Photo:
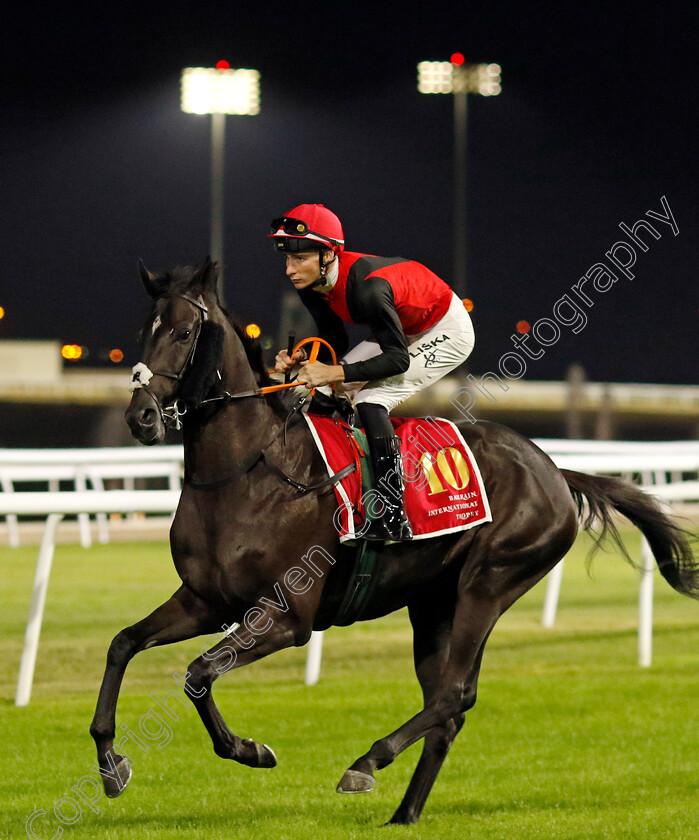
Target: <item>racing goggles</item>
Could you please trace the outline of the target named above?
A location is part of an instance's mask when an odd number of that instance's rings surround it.
[[[280,237],[285,236],[299,238],[312,242],[320,243],[331,247],[344,244],[343,240],[339,240],[320,233],[315,232],[310,229],[307,223],[301,220],[288,217],[281,217],[272,221],[271,230],[269,235],[272,237]]]
[[[305,236],[311,232],[307,224],[303,221],[287,217],[281,217],[272,221],[270,233],[275,234],[283,233],[290,236]]]

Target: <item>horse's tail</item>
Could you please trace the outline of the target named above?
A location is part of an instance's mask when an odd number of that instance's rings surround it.
[[[688,533],[673,523],[655,498],[629,482],[616,478],[589,475],[565,469],[561,471],[567,482],[581,518],[582,527],[593,535],[595,552],[610,536],[630,563],[634,564],[622,542],[612,517],[612,508],[622,514],[641,530],[647,540],[662,575],[673,588],[679,592],[699,599],[699,563],[694,559]],[[583,516],[585,500],[588,507],[587,515]],[[599,526],[599,531],[595,532],[594,527]]]

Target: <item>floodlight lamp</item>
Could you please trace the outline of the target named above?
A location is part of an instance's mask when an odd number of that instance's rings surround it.
[[[453,92],[453,82],[455,69],[458,69],[450,61],[423,61],[418,64],[418,88],[419,92],[427,94],[444,94]]]
[[[501,69],[499,65],[495,64],[480,64],[476,66],[476,76],[475,80],[474,91],[482,95],[489,96],[497,95],[501,92],[500,77]]]
[[[181,78],[181,109],[188,113],[202,114],[215,113],[247,115],[258,114],[260,109],[260,75],[257,70],[245,69],[185,68]]]

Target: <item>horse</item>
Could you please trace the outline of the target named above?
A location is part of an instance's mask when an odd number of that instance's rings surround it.
[[[91,728],[106,796],[118,796],[132,777],[130,763],[114,748],[116,704],[125,667],[137,652],[202,635],[222,637],[189,665],[184,686],[210,736],[216,755],[256,768],[273,768],[278,761],[270,746],[232,733],[213,700],[212,685],[217,677],[289,646],[304,646],[313,632],[335,625],[353,567],[355,549],[340,543],[333,516],[337,508],[332,485],[308,428],[280,394],[265,394],[271,382],[259,347],[221,306],[216,293],[217,266],[208,259],[200,266],[182,266],[154,275],[140,262],[140,276],[153,305],[142,332],[142,362],[134,368],[134,390],[125,417],[134,437],[147,446],[163,442],[168,422],[181,423],[184,448],[184,483],[170,534],[172,556],[182,586],[149,616],[118,633],[109,646],[106,667]],[[561,470],[529,440],[507,427],[489,422],[457,424],[479,465],[492,509],[492,522],[422,541],[378,544],[378,574],[360,620],[371,620],[407,606],[412,626],[415,670],[423,695],[423,708],[394,731],[378,740],[346,770],[337,787],[338,792],[371,791],[377,771],[391,764],[408,746],[424,738],[421,755],[403,798],[389,822],[396,824],[416,824],[449,750],[475,700],[485,643],[500,616],[549,572],[569,550],[580,526],[594,535],[597,548],[607,536],[619,541],[612,512],[621,513],[645,534],[664,579],[677,591],[699,598],[699,566],[693,558],[686,533],[672,522],[653,498],[626,481]]]

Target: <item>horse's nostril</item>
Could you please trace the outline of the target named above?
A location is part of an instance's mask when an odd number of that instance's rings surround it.
[[[146,427],[151,427],[155,425],[157,420],[157,414],[155,410],[151,408],[143,409],[140,419],[141,426]]]

